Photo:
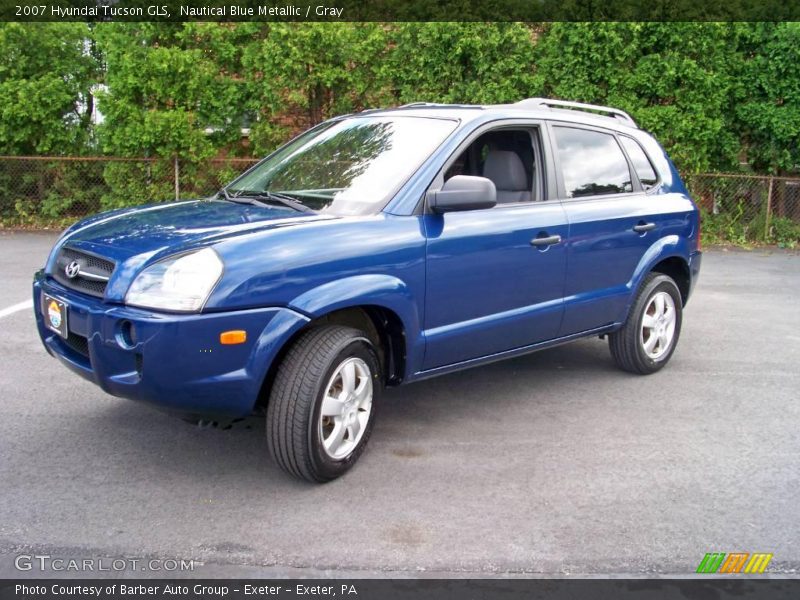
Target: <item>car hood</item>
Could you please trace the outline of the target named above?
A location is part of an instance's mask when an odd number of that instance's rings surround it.
[[[78,223],[66,232],[59,245],[67,245],[109,258],[119,263],[135,256],[147,260],[153,257],[181,252],[197,246],[204,245],[229,237],[259,230],[296,225],[311,220],[329,219],[334,217],[309,213],[301,213],[289,207],[250,205],[221,200],[196,200],[141,207],[100,214]]]
[[[271,229],[299,226],[304,223],[337,219],[333,216],[299,212],[289,207],[241,204],[223,200],[195,200],[125,209],[99,214],[79,222],[67,230],[55,246],[48,260],[46,271],[52,273],[56,263],[59,249],[66,246],[112,260],[116,265],[105,296],[113,301],[121,299],[136,274],[147,265],[169,255],[177,254],[237,236]]]

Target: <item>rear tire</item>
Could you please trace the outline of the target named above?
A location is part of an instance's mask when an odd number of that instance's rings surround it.
[[[609,335],[609,346],[612,357],[619,368],[637,374],[650,374],[656,372],[665,366],[670,359],[678,343],[682,321],[682,300],[680,292],[674,281],[666,275],[654,272],[646,276],[640,287],[625,323],[621,329]]]
[[[363,452],[372,430],[379,396],[383,386],[378,357],[372,344],[364,333],[354,328],[339,326],[321,326],[310,330],[296,341],[280,365],[271,392],[267,410],[266,428],[269,452],[282,469],[293,476],[313,482],[327,482],[340,476],[350,469]]]

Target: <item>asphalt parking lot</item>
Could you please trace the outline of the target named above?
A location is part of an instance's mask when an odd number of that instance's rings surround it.
[[[269,460],[262,421],[253,418],[229,430],[200,429],[129,401],[113,398],[75,376],[46,354],[37,338],[31,308],[0,316],[0,578],[41,574],[16,572],[13,558],[23,552],[69,557],[151,557],[197,559],[196,575],[439,574],[692,574],[706,552],[772,552],[768,573],[795,574],[800,566],[800,257],[795,252],[706,252],[700,283],[686,311],[680,345],[668,368],[647,378],[615,370],[604,342],[594,339],[389,391],[366,454],[346,477],[319,487],[285,477]],[[10,233],[0,235],[0,311],[28,299],[31,275],[43,262],[54,235]]]

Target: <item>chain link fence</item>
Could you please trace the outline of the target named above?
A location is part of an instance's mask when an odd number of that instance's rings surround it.
[[[104,210],[139,204],[208,196],[255,163],[256,159],[237,158],[217,159],[195,162],[161,159],[138,159],[103,157],[0,157],[0,227],[62,227],[84,216]],[[792,178],[752,175],[709,173],[690,176],[686,179],[687,186],[703,213],[703,235],[706,243],[745,245],[763,243],[795,248],[800,244],[800,178]]]
[[[709,173],[696,175],[687,178],[687,186],[703,215],[703,236],[706,243],[746,245],[757,243],[776,244],[780,246],[794,248],[800,245],[800,178],[750,175]]]
[[[0,225],[7,227],[62,227],[84,216],[105,210],[134,205],[208,196],[255,163],[257,159],[229,158],[193,162],[163,159],[137,159],[102,157],[0,157]]]

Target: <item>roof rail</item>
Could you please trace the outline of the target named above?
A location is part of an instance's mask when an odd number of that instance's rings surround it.
[[[536,107],[559,108],[575,109],[590,112],[604,113],[609,116],[620,120],[633,127],[639,127],[629,114],[622,110],[610,107],[598,105],[568,101],[543,98],[529,98],[517,102],[516,105],[524,108],[528,107],[532,108]]]
[[[431,102],[412,102],[397,107],[394,109],[417,108],[423,108],[427,107],[432,108],[442,108],[474,109],[481,110],[485,107],[479,105],[469,104],[454,104]]]
[[[423,108],[427,107],[440,108],[447,108],[449,105],[427,102],[415,102],[393,107],[383,107],[364,109],[360,111],[360,114],[375,112],[379,112],[396,111],[409,108]]]

